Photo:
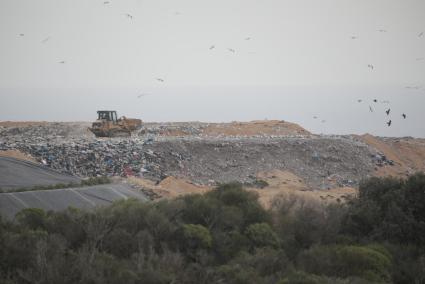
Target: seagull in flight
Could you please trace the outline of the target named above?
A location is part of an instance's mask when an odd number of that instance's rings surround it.
[[[391,110],[389,109],[387,110],[386,111],[387,117],[389,115]]]
[[[378,29],[378,32],[385,33],[388,31],[384,29]]]
[[[58,63],[62,64],[65,64],[65,61],[61,61]]]
[[[137,98],[141,98],[142,97],[150,95],[148,94],[143,93],[143,94],[138,95]]]
[[[246,37],[245,39],[246,41],[251,40],[251,37]]]
[[[413,89],[417,90],[420,89],[420,86],[407,86],[404,88],[409,89]]]
[[[20,33],[19,36],[23,37],[24,35],[24,33]]]
[[[374,99],[373,102],[377,103],[377,99]]]
[[[373,112],[373,109],[370,105],[369,108],[370,112]]]
[[[51,37],[49,35],[48,37],[42,40],[41,43],[43,43],[43,44],[50,40]]]
[[[405,120],[407,117],[407,115],[403,113],[402,116]]]
[[[111,3],[108,1],[104,1],[103,4],[105,5]]]
[[[160,82],[164,82],[164,79],[160,78],[156,78],[156,80]]]
[[[235,50],[231,48],[228,48],[228,51],[234,53],[235,53]]]
[[[125,14],[129,19],[133,19],[133,16],[131,14],[127,13]]]
[[[358,39],[358,36],[351,36],[351,40],[352,38],[353,40]]]
[[[372,70],[374,69],[374,66],[371,64],[369,64],[366,66]]]
[[[362,102],[362,99],[359,99],[357,100],[359,104],[360,103]]]
[[[211,50],[215,48],[215,45],[211,45],[209,49]]]
[[[390,127],[392,123],[392,120],[389,120],[387,123],[388,127]]]
[[[418,37],[422,37],[424,34],[424,32],[420,32],[418,35]]]

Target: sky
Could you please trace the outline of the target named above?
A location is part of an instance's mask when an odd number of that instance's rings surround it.
[[[140,118],[146,121],[218,121],[276,119],[294,122],[316,133],[336,134],[365,133],[386,136],[425,136],[425,0],[224,0],[209,1],[199,0],[112,0],[106,1],[80,0],[0,0],[0,120],[90,121],[95,119],[97,109],[115,109],[121,115]],[[390,116],[384,113],[390,107]],[[401,118],[403,113],[407,114],[407,119]],[[386,124],[391,119],[391,128]]]

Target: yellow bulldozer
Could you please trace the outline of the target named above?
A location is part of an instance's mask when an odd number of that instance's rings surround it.
[[[98,137],[126,137],[130,136],[133,131],[140,129],[142,125],[142,121],[139,119],[129,119],[124,116],[120,118],[117,117],[117,111],[112,111],[103,110],[101,111],[97,111],[98,117],[96,121],[92,123],[92,127],[88,129]]]

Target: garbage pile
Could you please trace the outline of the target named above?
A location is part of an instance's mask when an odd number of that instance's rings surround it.
[[[145,123],[137,135],[142,136],[198,136],[202,134],[204,128],[205,128],[209,125],[205,123],[149,123]]]
[[[82,177],[104,176],[134,176],[147,178],[158,182],[168,176],[187,178],[195,183],[211,185],[234,181],[245,183],[255,183],[257,173],[276,169],[287,170],[304,179],[307,184],[314,188],[333,188],[339,186],[356,186],[360,180],[371,175],[377,165],[384,164],[392,165],[382,154],[349,136],[281,137],[203,137],[194,135],[179,137],[156,136],[154,131],[147,135],[124,138],[114,138],[98,139],[91,135],[87,135],[83,127],[64,130],[62,125],[52,124],[50,128],[46,126],[26,127],[20,129],[6,128],[0,129],[0,150],[17,150],[29,154],[42,164],[57,170]],[[165,130],[159,126],[155,128]]]

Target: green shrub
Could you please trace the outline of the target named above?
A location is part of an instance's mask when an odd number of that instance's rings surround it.
[[[265,247],[278,248],[279,246],[279,240],[276,234],[268,223],[256,223],[248,226],[245,232],[246,235],[251,242],[253,248],[254,247]]]
[[[36,208],[25,208],[16,214],[16,219],[19,224],[32,230],[35,230],[40,229],[44,230],[46,226],[46,218],[47,216],[44,210]]]
[[[359,190],[359,197],[353,200],[349,207],[348,213],[345,218],[343,225],[345,233],[355,236],[360,239],[379,241],[389,241],[394,243],[409,244],[418,244],[425,245],[425,175],[421,173],[410,176],[407,180],[402,180],[391,178],[372,178],[362,183]]]
[[[374,246],[347,246],[336,245],[332,246],[316,246],[300,254],[297,261],[300,268],[305,271],[313,274],[344,278],[354,276],[362,278],[369,281],[380,282],[388,282],[390,279],[390,270],[392,266],[392,260],[388,251],[381,247],[378,249]]]
[[[183,232],[183,236],[185,244],[186,247],[190,249],[207,249],[211,248],[212,244],[212,238],[210,233],[208,229],[201,225],[189,224],[185,224],[182,228]]]

